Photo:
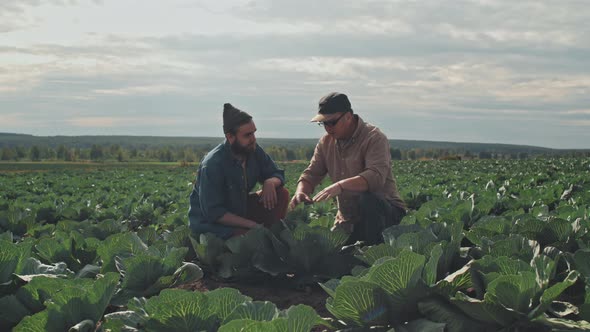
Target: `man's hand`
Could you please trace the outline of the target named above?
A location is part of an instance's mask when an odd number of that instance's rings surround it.
[[[261,229],[265,228],[264,225],[256,223],[253,227],[249,228],[252,229]]]
[[[313,199],[314,202],[320,202],[337,196],[341,194],[343,190],[343,189],[339,182],[337,182],[325,188],[314,196]]]
[[[345,222],[338,220],[336,220],[331,230],[332,231],[338,230],[336,229],[342,230],[347,233],[350,234],[353,232],[354,226],[355,225],[350,222]]]
[[[269,179],[263,182],[262,191],[260,195],[260,200],[263,204],[264,207],[269,210],[273,209],[277,204],[277,197],[275,184]]]
[[[299,192],[295,192],[289,204],[289,209],[292,210],[299,204],[302,203],[306,203],[310,204],[314,201],[306,194],[300,191]]]

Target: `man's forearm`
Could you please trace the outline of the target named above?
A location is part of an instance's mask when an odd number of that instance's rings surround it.
[[[369,188],[368,183],[364,177],[360,176],[355,176],[353,177],[338,181],[338,182],[342,188],[343,191],[362,192],[366,192]]]
[[[258,224],[254,221],[244,218],[232,213],[226,212],[222,217],[217,220],[217,223],[228,226],[235,227],[239,227],[248,229],[253,228]]]
[[[269,182],[273,184],[275,188],[277,188],[281,186],[283,184],[281,180],[277,177],[272,177],[267,179],[263,182]]]
[[[311,195],[314,189],[314,187],[312,184],[307,181],[303,180],[300,180],[297,185],[296,192],[302,192],[308,195]]]

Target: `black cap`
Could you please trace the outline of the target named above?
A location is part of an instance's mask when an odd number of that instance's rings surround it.
[[[332,92],[321,98],[318,104],[318,114],[310,121],[315,122],[321,122],[327,119],[326,115],[328,115],[340,112],[347,112],[352,110],[350,102],[348,98],[345,94],[337,92]]]

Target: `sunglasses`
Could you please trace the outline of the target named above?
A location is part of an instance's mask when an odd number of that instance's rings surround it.
[[[320,122],[318,122],[318,126],[331,127],[335,126],[338,122],[347,112],[344,112],[343,114],[336,119],[335,120]]]

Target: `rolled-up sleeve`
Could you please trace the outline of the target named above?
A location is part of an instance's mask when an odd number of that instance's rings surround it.
[[[223,176],[219,167],[212,167],[206,166],[201,168],[198,188],[199,192],[199,200],[203,216],[210,222],[216,222],[228,211],[224,205],[224,196],[222,191],[224,187],[223,180]]]
[[[310,183],[314,187],[318,185],[323,179],[327,173],[327,169],[325,157],[322,148],[322,141],[319,141],[314,150],[314,153],[307,168],[303,172],[299,178],[297,182],[304,181]]]
[[[359,175],[367,181],[370,192],[379,191],[384,185],[388,175],[388,172],[391,172],[391,159],[389,143],[387,139],[384,135],[376,135],[368,142],[365,157],[365,168]]]

